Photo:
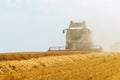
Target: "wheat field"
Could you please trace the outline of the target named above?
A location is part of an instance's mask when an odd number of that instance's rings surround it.
[[[120,53],[106,53],[88,52],[56,52],[54,53],[50,52],[53,53],[46,56],[47,55],[40,57],[42,56],[36,57],[28,57],[24,59],[25,58],[18,60],[20,59],[15,59],[13,55],[14,60],[12,57],[9,61],[9,59],[2,60],[1,58],[0,67],[0,80],[120,80]],[[61,53],[62,55],[59,54]],[[24,55],[25,57],[25,54]],[[53,55],[54,54],[56,55]]]

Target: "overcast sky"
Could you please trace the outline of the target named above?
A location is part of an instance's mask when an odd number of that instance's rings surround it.
[[[77,22],[84,20],[86,21],[87,27],[91,29],[93,32],[93,40],[94,40],[96,45],[97,44],[103,46],[106,50],[110,48],[110,46],[116,42],[120,42],[120,0],[0,0],[0,52],[7,52],[28,51],[45,51],[47,50],[49,46],[64,46],[65,44],[65,35],[62,34],[62,30],[69,27],[70,20],[74,20],[72,21]]]

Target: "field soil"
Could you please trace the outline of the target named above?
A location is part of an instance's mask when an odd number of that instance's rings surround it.
[[[11,59],[13,58],[2,60],[1,58],[0,67],[0,80],[120,80],[120,53],[106,53],[88,52],[59,52],[53,53],[51,52],[52,54],[48,56],[31,57],[24,59]],[[57,54],[59,55],[52,55],[54,54],[58,53]],[[59,54],[61,53],[62,55]]]

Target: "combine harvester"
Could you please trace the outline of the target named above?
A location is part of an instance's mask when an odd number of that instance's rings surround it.
[[[101,46],[97,46],[93,45],[92,37],[92,33],[86,26],[85,21],[81,22],[75,22],[71,21],[68,29],[64,29],[63,31],[64,35],[66,32],[66,46],[64,47],[59,46],[55,47],[49,47],[49,50],[47,51],[90,51],[101,52],[102,50]]]

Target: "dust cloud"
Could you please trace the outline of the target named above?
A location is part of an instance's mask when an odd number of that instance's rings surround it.
[[[97,45],[101,45],[103,49],[103,51],[109,51],[116,52],[114,51],[120,52],[120,17],[118,16],[101,16],[101,17],[100,19],[100,15],[99,17],[91,17],[91,18],[87,20],[87,24],[88,28],[90,28],[92,32],[94,44]]]

